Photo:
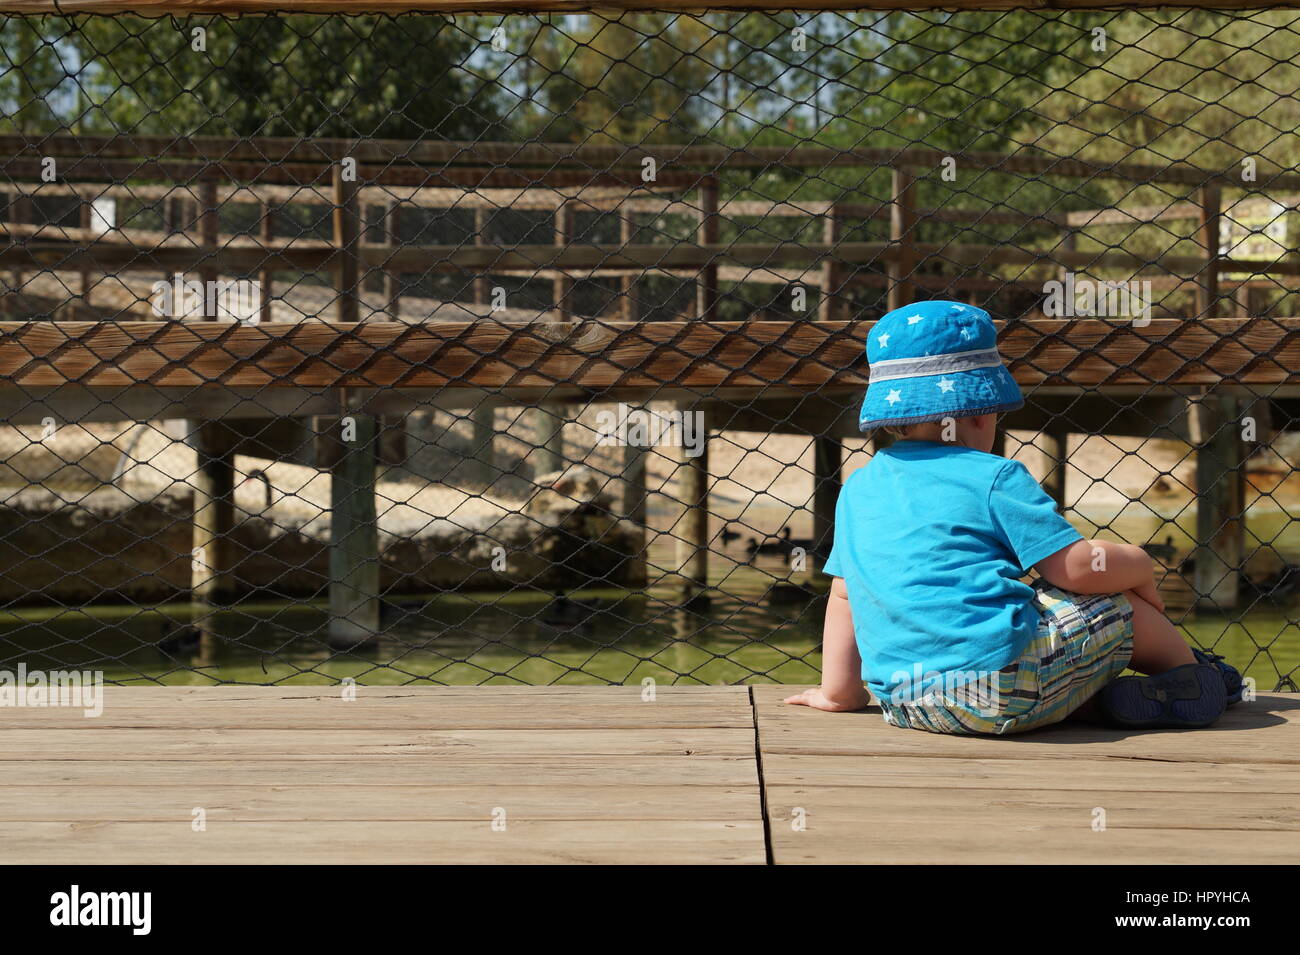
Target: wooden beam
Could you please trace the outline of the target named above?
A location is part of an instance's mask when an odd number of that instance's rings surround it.
[[[639,168],[520,168],[505,166],[491,168],[407,165],[357,165],[358,182],[370,186],[386,185],[433,188],[458,186],[466,189],[591,188],[618,188],[633,193],[654,195],[654,190],[670,187],[689,188],[698,181],[700,173],[682,169],[660,169],[653,190],[640,180]],[[206,176],[238,182],[287,185],[308,189],[317,183],[329,184],[329,163],[276,163],[272,161],[177,161],[153,159],[104,159],[91,154],[79,158],[66,174],[82,182],[122,183],[128,180],[166,180],[189,183]],[[16,157],[0,160],[0,175],[10,180],[38,180],[41,173],[41,160]]]
[[[1137,270],[1157,267],[1169,272],[1196,275],[1206,267],[1202,256],[1167,255],[1150,258],[1122,252],[1075,252],[950,243],[912,244],[907,251],[885,242],[819,243],[765,243],[593,245],[553,245],[480,246],[471,244],[438,246],[408,245],[393,251],[378,246],[362,246],[356,255],[360,264],[375,268],[391,267],[407,271],[516,271],[533,274],[542,269],[590,270],[702,269],[715,264],[763,269],[778,266],[815,268],[833,255],[841,264],[875,264],[896,262],[900,255],[909,254],[917,261],[936,257],[948,265],[988,271],[993,265],[1063,265],[1086,269],[1109,267]],[[225,271],[245,272],[265,266],[279,270],[323,271],[336,268],[338,252],[331,244],[309,239],[263,246],[259,243],[230,243],[215,249],[176,244],[142,246],[127,242],[104,241],[87,244],[50,241],[0,246],[0,266],[30,269],[76,270],[84,266],[100,271],[186,271],[208,262]],[[1219,270],[1226,273],[1300,275],[1300,263],[1271,260],[1219,259]]]
[[[592,391],[677,386],[694,389],[782,386],[793,388],[865,387],[864,341],[872,322],[590,322],[505,324],[496,322],[364,323],[349,325],[310,321],[251,326],[222,322],[0,322],[0,362],[6,386],[41,387],[76,382],[86,386],[357,387],[471,387],[545,390],[561,386]],[[1204,322],[1157,318],[1144,328],[1101,320],[1042,320],[1011,323],[1001,331],[1000,348],[1021,386],[1160,386],[1292,384],[1300,367],[1300,318],[1208,319]]]
[[[428,180],[432,165],[484,166],[518,177],[537,176],[543,171],[518,168],[531,165],[549,169],[568,163],[586,168],[559,172],[623,171],[628,182],[643,187],[638,174],[643,158],[655,157],[662,177],[673,166],[701,170],[753,168],[823,168],[833,166],[935,167],[954,153],[922,148],[817,147],[802,143],[785,146],[732,146],[657,144],[627,146],[592,143],[519,143],[515,142],[371,140],[277,137],[80,136],[58,133],[39,138],[11,134],[0,136],[0,156],[11,156],[10,163],[33,163],[36,172],[9,178],[37,178],[41,156],[77,158],[77,169],[67,171],[66,178],[85,179],[81,172],[120,159],[137,168],[142,162],[209,163],[265,170],[298,166],[323,174],[329,163],[353,155],[360,165],[415,171]],[[1224,186],[1241,186],[1238,166],[1215,171],[1180,162],[1164,164],[1106,164],[1031,152],[1007,154],[990,151],[972,151],[955,154],[963,169],[1090,179],[1099,177],[1144,182],[1175,182],[1199,187],[1215,180]],[[1300,174],[1261,171],[1261,179],[1274,189],[1300,189]],[[287,5],[270,0],[224,0],[244,12],[282,10]],[[1090,0],[1030,0],[1022,5],[1081,8],[1090,7]],[[831,0],[817,9],[864,8],[850,0]],[[548,2],[546,9],[590,9],[589,3]],[[1017,0],[989,0],[980,10],[1018,6]],[[463,0],[484,13],[492,9],[492,0]],[[516,12],[529,5],[501,0],[500,7]],[[419,4],[390,2],[386,9],[417,9]],[[914,3],[902,1],[885,5],[890,9],[916,9]],[[351,13],[368,4],[339,3]],[[63,14],[80,4],[59,4]],[[136,178],[149,178],[149,172],[131,173]],[[774,9],[790,9],[789,5],[772,3]],[[678,0],[676,6],[700,7]],[[222,0],[204,6],[224,6]]]

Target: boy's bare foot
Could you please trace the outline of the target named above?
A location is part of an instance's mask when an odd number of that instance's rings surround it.
[[[864,688],[859,695],[844,698],[838,697],[833,698],[827,695],[821,687],[814,687],[784,699],[785,704],[798,705],[803,705],[830,712],[848,712],[862,709],[870,704],[870,695]]]

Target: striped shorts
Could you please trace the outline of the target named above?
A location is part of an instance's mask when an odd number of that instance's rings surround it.
[[[1082,595],[1065,592],[1039,580],[1034,582],[1035,604],[1042,615],[1038,630],[1018,659],[980,682],[987,684],[974,692],[969,686],[933,690],[914,702],[879,702],[886,722],[901,727],[951,734],[1005,734],[1022,732],[1060,722],[1124,671],[1132,655],[1132,607],[1124,595]]]

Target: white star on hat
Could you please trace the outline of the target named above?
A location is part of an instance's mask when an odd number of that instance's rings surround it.
[[[908,317],[908,322],[909,326],[913,325],[922,320],[924,316],[920,314],[916,314]]]
[[[953,391],[955,383],[945,377],[938,382],[938,386],[942,392],[947,393]]]
[[[890,391],[886,399],[891,405],[891,406],[901,400],[901,395],[899,390],[895,389]]]
[[[877,337],[878,343],[881,349],[886,348],[888,344],[888,340],[890,336],[889,333],[883,333]]]

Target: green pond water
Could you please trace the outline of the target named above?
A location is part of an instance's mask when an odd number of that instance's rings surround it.
[[[511,684],[636,683],[649,676],[662,683],[816,682],[820,665],[819,641],[824,598],[775,605],[762,594],[775,577],[786,573],[778,561],[751,567],[715,560],[713,601],[707,609],[693,611],[674,606],[671,591],[580,590],[571,595],[589,608],[579,613],[560,613],[553,594],[520,589],[509,593],[403,595],[386,616],[379,639],[363,649],[331,650],[325,637],[328,620],[324,602],[245,603],[209,617],[210,636],[199,646],[158,647],[159,639],[190,618],[188,603],[151,608],[112,606],[0,609],[0,667],[100,669],[109,682],[183,684],[241,683],[320,684],[351,677],[364,684]],[[1272,690],[1284,676],[1300,677],[1300,603],[1288,598],[1225,614],[1170,613],[1197,645],[1212,648],[1257,680],[1260,690]],[[1138,541],[1188,538],[1183,523],[1123,514],[1078,524],[1083,532]],[[1280,514],[1251,516],[1252,547],[1265,540],[1287,559],[1300,563],[1300,538],[1288,516]]]

